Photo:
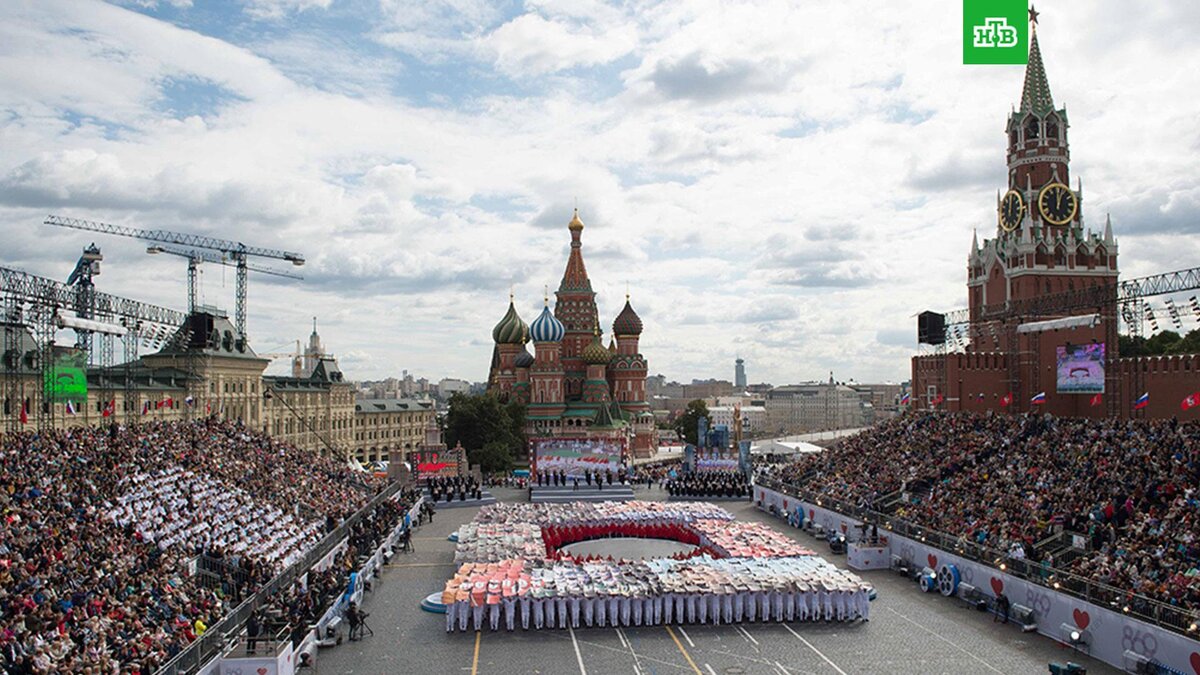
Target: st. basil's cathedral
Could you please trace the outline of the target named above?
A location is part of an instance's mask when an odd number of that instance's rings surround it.
[[[613,337],[605,347],[595,295],[584,263],[581,236],[584,226],[577,209],[568,225],[571,241],[566,268],[551,311],[548,297],[539,316],[529,325],[520,318],[512,298],[506,313],[493,330],[494,347],[488,381],[488,391],[497,393],[503,400],[515,399],[527,404],[526,435],[531,441],[541,438],[620,441],[633,456],[650,456],[656,449],[655,423],[646,398],[647,359],[639,352],[639,341],[644,325],[626,296],[626,303],[611,325]],[[531,340],[535,351],[531,355],[526,346]]]

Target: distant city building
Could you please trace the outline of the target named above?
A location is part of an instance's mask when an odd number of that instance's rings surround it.
[[[766,432],[775,435],[789,435],[823,430],[860,427],[866,424],[868,409],[858,391],[848,386],[836,383],[832,379],[828,382],[818,382],[783,386],[772,389],[766,396]]]
[[[439,395],[444,399],[448,399],[452,394],[457,393],[468,394],[471,388],[471,383],[465,380],[454,378],[443,378],[438,383],[437,388]]]
[[[365,399],[354,402],[354,456],[361,462],[366,463],[399,459],[404,460],[410,452],[421,448],[428,427],[435,418],[433,402],[408,399]]]
[[[319,363],[326,355],[324,348],[317,330],[317,319],[313,316],[313,329],[303,355],[301,369],[299,372],[293,372],[293,377],[302,378],[307,377],[313,373]]]
[[[747,380],[744,361],[740,356],[735,362],[735,377],[734,386],[740,391],[744,391],[747,386]]]
[[[767,428],[766,424],[767,420],[765,405],[741,405],[740,410],[743,423],[743,437],[748,439],[758,433],[765,432]],[[735,417],[734,412],[740,408],[730,405],[709,406],[710,425],[724,425],[733,430]]]
[[[899,411],[899,402],[904,393],[909,390],[908,383],[891,383],[871,384],[849,383],[847,384],[858,393],[864,404],[871,407],[864,421],[869,424],[895,416]]]
[[[713,379],[705,380],[694,380],[690,384],[682,386],[681,397],[690,400],[701,400],[734,394],[734,385],[730,381]]]

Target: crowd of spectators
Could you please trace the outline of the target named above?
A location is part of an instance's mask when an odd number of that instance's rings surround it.
[[[264,629],[286,626],[294,631],[293,640],[297,642],[307,627],[315,623],[328,610],[347,588],[350,574],[361,568],[364,556],[369,556],[383,543],[384,539],[402,523],[419,496],[415,491],[406,490],[395,499],[388,499],[376,505],[369,514],[353,525],[347,539],[347,545],[336,552],[328,562],[313,569],[286,589],[274,595],[263,612]]]
[[[317,541],[328,527],[365,505],[382,483],[337,462],[278,442],[230,421],[210,420],[4,434],[0,446],[0,670],[12,673],[117,673],[153,671],[219,620],[235,601],[228,586],[203,583],[204,575],[194,574],[199,553],[219,556],[253,580],[267,579]]]
[[[880,507],[884,498],[900,497],[893,513],[922,526],[1051,566],[1034,544],[1062,531],[1086,535],[1088,550],[1066,563],[1069,572],[1161,601],[1194,609],[1200,606],[1200,425],[1175,421],[1060,419],[1039,415],[950,414],[934,412],[910,415],[884,422],[820,454],[808,455],[791,464],[759,469],[759,479],[778,479],[818,498],[831,498],[853,506]]]

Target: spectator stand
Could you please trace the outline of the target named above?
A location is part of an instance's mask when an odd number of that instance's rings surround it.
[[[395,498],[402,488],[394,483],[387,486],[364,506],[335,528],[306,553],[300,561],[286,568],[225,616],[222,620],[210,626],[206,632],[157,671],[161,675],[199,675],[216,672],[222,658],[234,645],[244,626],[254,612],[264,609],[275,595],[289,588],[312,570],[317,564],[330,559],[330,555],[346,543],[354,526],[371,514],[375,508],[385,501]]]
[[[1130,593],[1070,573],[1007,557],[1006,553],[912,524],[905,520],[825,497],[818,499],[782,483],[765,479],[755,485],[753,499],[760,509],[784,518],[797,509],[803,509],[805,528],[842,531],[852,538],[865,522],[878,523],[881,534],[886,531],[892,557],[909,570],[924,568],[936,576],[944,568],[953,568],[962,581],[979,591],[990,607],[1001,591],[1013,601],[1013,607],[1030,608],[1033,615],[1019,618],[1023,628],[1036,623],[1038,632],[1066,644],[1062,626],[1073,626],[1082,640],[1072,645],[1120,669],[1126,661],[1126,650],[1131,647],[1144,657],[1184,672],[1191,667],[1191,654],[1197,651],[1197,642],[1188,634],[1195,617],[1183,609],[1142,598],[1139,612],[1134,611]],[[929,591],[957,597],[960,589],[951,584],[942,589],[935,579]]]

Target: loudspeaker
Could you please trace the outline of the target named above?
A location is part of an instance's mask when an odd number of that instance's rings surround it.
[[[945,315],[930,311],[926,311],[918,314],[918,343],[923,344],[936,345],[945,344],[946,338]]]

